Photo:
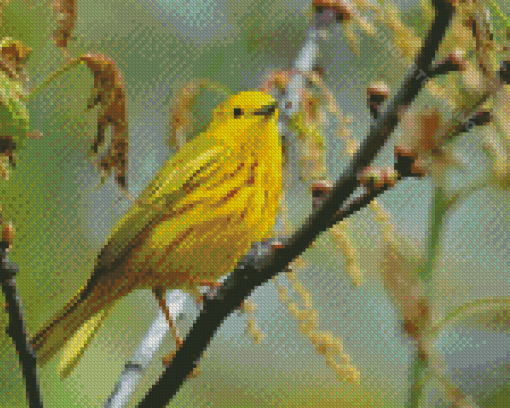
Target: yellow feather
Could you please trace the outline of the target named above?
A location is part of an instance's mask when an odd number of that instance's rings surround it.
[[[273,98],[264,92],[243,92],[230,98],[215,109],[212,121],[206,131],[187,144],[170,160],[166,162],[132,207],[113,230],[111,236],[99,255],[92,275],[86,284],[31,340],[41,365],[52,359],[59,351],[63,350],[59,371],[62,377],[69,375],[78,363],[94,336],[120,299],[135,289],[146,288],[182,289],[191,290],[203,280],[213,281],[230,272],[254,242],[267,237],[275,221],[281,189],[281,172],[282,158],[281,143],[278,133],[278,115]]]

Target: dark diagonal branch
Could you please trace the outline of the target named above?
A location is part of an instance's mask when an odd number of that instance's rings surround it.
[[[0,243],[0,254],[1,258],[0,269],[0,281],[5,298],[5,302],[6,310],[9,316],[9,322],[6,332],[12,340],[19,358],[20,365],[26,385],[26,398],[30,408],[42,408],[43,406],[37,374],[36,357],[31,345],[29,342],[22,310],[23,309],[16,285],[16,275],[18,271],[17,265],[8,261],[8,255],[9,241],[2,240]]]
[[[244,300],[258,287],[284,270],[286,266],[303,253],[316,239],[320,233],[326,231],[346,216],[344,210],[339,210],[359,185],[358,174],[371,163],[379,151],[386,143],[398,123],[403,110],[411,104],[427,80],[427,73],[453,16],[454,6],[447,0],[434,0],[436,16],[418,56],[400,90],[387,109],[372,125],[368,135],[349,167],[335,184],[332,193],[320,208],[312,214],[304,224],[284,246],[273,246],[271,251],[263,257],[248,256],[236,268],[214,298],[205,300],[203,309],[175,357],[157,383],[153,385],[138,407],[165,407],[192,371],[214,335],[225,319],[242,304]],[[351,204],[360,208],[368,203],[360,202]]]

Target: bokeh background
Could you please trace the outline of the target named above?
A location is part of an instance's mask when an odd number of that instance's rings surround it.
[[[381,232],[368,208],[352,217],[349,233],[358,252],[364,283],[355,288],[345,270],[345,262],[328,233],[302,256],[306,263],[297,276],[310,293],[314,307],[319,313],[319,327],[343,339],[344,349],[361,374],[360,386],[340,381],[298,329],[298,323],[278,300],[275,284],[269,282],[252,294],[258,326],[265,336],[260,345],[244,332],[246,316],[233,314],[219,330],[201,363],[202,375],[186,383],[169,406],[184,407],[334,406],[343,407],[403,407],[408,393],[407,375],[413,346],[400,329],[399,319],[379,277],[377,263],[381,258]],[[173,150],[168,144],[170,100],[187,80],[209,78],[237,92],[258,86],[272,69],[289,68],[301,49],[310,18],[310,1],[196,0],[89,0],[78,2],[78,21],[69,50],[71,57],[90,52],[107,54],[116,61],[126,82],[130,128],[129,192],[136,197]],[[97,109],[85,114],[86,101],[92,87],[92,77],[86,67],[79,67],[60,79],[29,103],[31,128],[43,131],[43,140],[29,140],[9,181],[0,184],[4,217],[13,221],[18,234],[10,258],[21,266],[17,284],[24,302],[28,331],[33,333],[76,292],[90,275],[96,255],[129,204],[111,178],[101,185],[100,174],[85,155],[94,135]],[[441,239],[435,303],[442,314],[465,302],[488,296],[509,296],[509,194],[488,187],[471,196],[450,214]],[[61,382],[56,371],[57,359],[39,371],[44,400],[47,407],[101,406],[112,391],[123,366],[159,312],[151,292],[139,290],[124,298],[97,336],[72,376]],[[349,49],[340,25],[336,27],[321,42],[320,64],[325,68],[325,81],[345,115],[351,115],[354,139],[364,139],[371,121],[366,105],[366,87],[373,80],[382,79],[395,89],[405,74],[404,65],[392,64],[388,50],[363,40],[359,59]],[[503,407],[509,404],[510,337],[507,333],[486,331],[466,325],[444,332],[438,341],[456,385],[476,398],[480,406]],[[33,49],[27,68],[33,88],[65,63],[63,56],[51,40],[55,22],[49,1],[13,1],[3,10],[1,34],[18,39]],[[430,180],[404,181],[379,199],[389,213],[397,234],[423,255],[432,190]],[[8,317],[0,314],[0,407],[25,407],[24,385],[14,347],[4,332]],[[488,166],[480,147],[480,130],[473,131],[457,143],[468,170],[452,175],[451,185],[460,188],[488,178]],[[290,229],[297,229],[312,210],[308,184],[299,181],[294,168],[292,188],[286,192]],[[348,162],[344,142],[336,136],[334,118],[325,132],[327,143],[327,171],[330,179],[336,179]],[[223,99],[215,93],[205,92],[195,110],[196,134],[206,127],[211,109]],[[425,406],[449,406],[440,389],[432,382],[426,391]],[[158,355],[135,397],[139,399],[157,378],[162,369]],[[395,2],[402,14],[419,22],[418,2]],[[185,318],[178,325],[183,335],[194,319],[194,304],[187,298]],[[375,163],[392,164],[393,144],[391,139]],[[433,103],[432,97],[425,94],[416,101],[418,106]],[[161,355],[172,346],[168,337]],[[503,11],[510,12],[510,6],[501,3]],[[277,280],[286,286],[284,275]]]

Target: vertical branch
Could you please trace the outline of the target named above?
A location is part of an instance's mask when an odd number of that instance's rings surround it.
[[[37,375],[36,357],[28,338],[26,327],[23,314],[23,308],[21,300],[19,296],[16,284],[16,275],[18,271],[18,266],[8,260],[9,241],[2,240],[0,243],[1,262],[0,267],[0,279],[2,288],[5,298],[7,312],[9,316],[9,323],[6,332],[11,338],[16,349],[26,386],[26,397],[30,408],[39,408],[43,407]]]

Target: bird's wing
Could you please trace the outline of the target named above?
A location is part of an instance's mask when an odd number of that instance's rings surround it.
[[[230,147],[224,145],[213,139],[198,137],[184,146],[179,152],[160,169],[152,181],[141,194],[137,201],[113,230],[108,242],[103,248],[97,260],[95,271],[107,270],[126,255],[136,243],[138,238],[146,227],[154,228],[160,221],[163,215],[171,211],[172,207],[217,172],[223,160],[232,154]]]

